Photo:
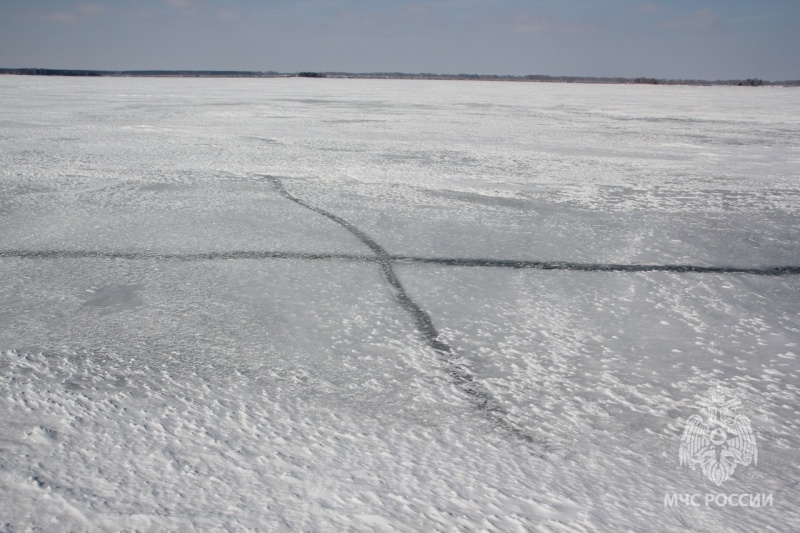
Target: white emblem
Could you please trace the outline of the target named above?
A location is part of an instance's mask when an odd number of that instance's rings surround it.
[[[679,456],[681,466],[688,465],[693,471],[699,464],[703,473],[718,486],[732,475],[737,465],[757,464],[757,447],[755,437],[749,419],[745,416],[737,414],[742,405],[740,401],[734,398],[726,399],[725,390],[719,384],[709,389],[708,395],[697,402],[704,417],[696,414],[691,416],[688,420],[681,440]]]

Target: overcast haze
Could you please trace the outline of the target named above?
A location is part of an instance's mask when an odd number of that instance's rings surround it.
[[[773,80],[800,79],[800,2],[793,0],[669,0],[639,2],[626,0],[423,0],[419,1],[315,0],[300,1],[210,0],[140,0],[112,1],[0,0],[0,67],[111,69],[271,70],[287,72],[306,70],[364,72],[387,71],[447,73],[530,74],[721,79],[756,77]]]

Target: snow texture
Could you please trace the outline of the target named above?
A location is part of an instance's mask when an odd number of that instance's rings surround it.
[[[674,87],[395,80],[60,78],[4,76],[0,86],[0,530],[211,530],[794,531],[800,529],[800,381],[797,357],[800,350],[800,92],[788,88]],[[699,399],[717,379],[739,398],[756,434],[759,464],[739,468],[721,487],[678,463],[681,434]],[[675,493],[774,494],[772,507],[664,506],[664,495]]]

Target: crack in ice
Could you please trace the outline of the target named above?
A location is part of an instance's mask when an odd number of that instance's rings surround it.
[[[0,250],[0,258],[41,259],[81,259],[85,258],[106,259],[174,261],[197,261],[251,259],[279,259],[332,260],[377,263],[385,280],[397,301],[412,317],[417,328],[426,344],[433,349],[444,365],[444,369],[458,388],[467,395],[471,403],[499,428],[529,444],[533,444],[546,451],[550,450],[548,443],[535,437],[508,420],[508,414],[487,390],[477,382],[466,368],[456,361],[459,357],[447,343],[442,341],[429,313],[413,300],[400,281],[394,269],[394,264],[432,264],[446,266],[578,271],[587,272],[652,272],[714,274],[742,274],[764,276],[800,275],[800,266],[737,267],[733,266],[707,266],[684,264],[641,264],[591,263],[480,258],[425,257],[405,255],[393,255],[361,229],[335,214],[307,203],[288,191],[280,179],[273,176],[262,176],[270,182],[283,197],[340,225],[371,250],[373,255],[319,252],[267,251],[237,251],[170,253],[147,251],[59,250]]]
[[[789,265],[758,267],[708,266],[685,264],[642,264],[586,263],[558,261],[543,261],[508,259],[427,257],[387,254],[383,256],[318,252],[302,252],[259,250],[240,250],[215,252],[173,253],[140,251],[132,252],[105,250],[23,250],[8,249],[0,251],[0,258],[55,259],[59,258],[76,259],[88,258],[111,259],[178,261],[197,261],[251,259],[281,259],[334,260],[360,262],[380,262],[385,259],[392,263],[415,264],[434,264],[448,266],[502,268],[540,270],[561,270],[585,272],[656,272],[712,274],[742,274],[762,276],[785,276],[800,275],[800,266]]]
[[[363,231],[346,220],[326,210],[310,205],[288,191],[279,178],[272,176],[263,176],[272,183],[281,195],[295,203],[335,222],[346,229],[374,252],[376,260],[380,267],[382,274],[400,305],[412,316],[418,329],[428,346],[433,349],[445,364],[445,370],[459,389],[467,395],[473,405],[487,416],[492,422],[505,431],[529,444],[535,444],[548,450],[547,443],[534,437],[508,420],[507,414],[487,390],[474,380],[473,376],[464,366],[456,363],[458,356],[447,343],[439,339],[439,334],[429,314],[410,297],[394,271],[393,263],[395,259],[379,244]]]

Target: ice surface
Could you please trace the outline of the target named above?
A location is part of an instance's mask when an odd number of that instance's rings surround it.
[[[395,256],[757,268],[800,265],[800,92],[786,88],[675,87],[373,80],[82,79],[3,76],[0,84],[0,529],[30,529],[545,530],[791,531],[800,528],[799,427],[800,281],[797,276],[658,272],[605,272],[469,267],[381,259],[348,227],[287,199],[277,184],[309,206],[332,213]],[[729,386],[742,401],[758,437],[759,465],[739,468],[721,488],[677,462],[682,427],[714,378]],[[772,508],[664,507],[664,493],[774,493]],[[385,276],[387,264],[451,352],[435,349]]]

